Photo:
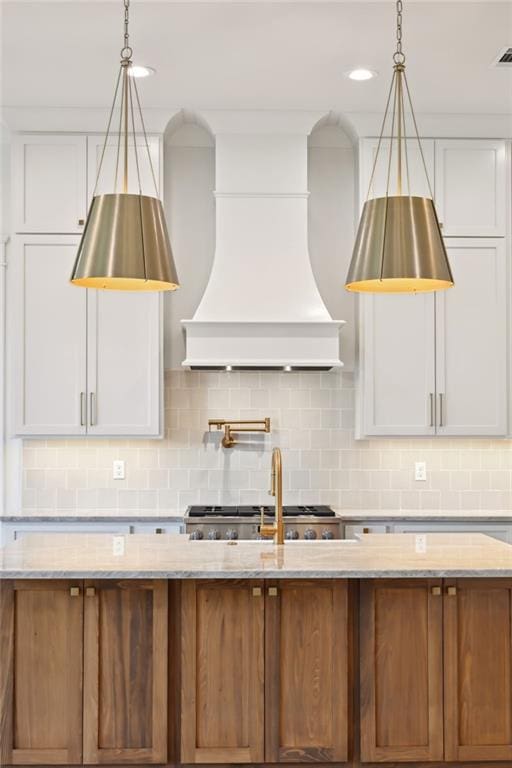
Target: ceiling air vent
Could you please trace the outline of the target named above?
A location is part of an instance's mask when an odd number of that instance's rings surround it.
[[[508,46],[503,48],[493,62],[493,66],[498,67],[508,66],[512,66],[512,47]]]

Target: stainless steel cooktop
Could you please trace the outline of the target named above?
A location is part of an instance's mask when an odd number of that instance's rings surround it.
[[[274,517],[274,505],[255,506],[247,505],[234,506],[226,505],[213,506],[204,505],[188,507],[185,517],[186,532],[190,534],[190,539],[229,540],[247,540],[260,538],[259,531],[262,507],[267,518]],[[328,505],[290,505],[282,507],[285,520],[285,537],[289,540],[299,539],[310,540],[327,540],[341,538],[340,524],[333,511]]]

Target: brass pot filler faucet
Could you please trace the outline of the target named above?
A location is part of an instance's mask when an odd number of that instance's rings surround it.
[[[209,431],[215,426],[218,430],[224,429],[224,435],[222,441],[223,448],[230,448],[240,443],[233,436],[234,432],[270,433],[270,417],[262,420],[236,420],[214,419],[209,419],[208,423]]]
[[[271,485],[270,494],[275,497],[275,519],[273,523],[265,523],[264,507],[261,508],[261,521],[259,529],[260,535],[264,538],[274,538],[274,543],[278,545],[284,544],[284,532],[282,490],[282,456],[279,448],[274,448],[272,454]],[[240,442],[233,437],[233,433],[246,432],[270,433],[270,417],[262,420],[240,420],[208,419],[209,432],[213,426],[219,430],[224,429],[224,435],[222,439],[223,448],[231,448]]]

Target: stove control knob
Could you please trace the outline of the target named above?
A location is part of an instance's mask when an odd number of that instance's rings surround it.
[[[322,532],[322,539],[325,540],[330,540],[334,538],[334,535],[332,531],[328,529],[324,529]]]
[[[208,532],[207,536],[208,540],[219,540],[220,538],[220,534],[218,530],[214,529],[210,529]]]
[[[238,533],[236,529],[228,529],[226,533],[226,538],[229,540],[234,540],[238,539]]]
[[[201,530],[197,529],[193,531],[192,531],[189,537],[191,541],[192,540],[202,540],[203,538],[203,533]]]
[[[299,538],[299,534],[297,530],[295,530],[291,529],[286,532],[285,537],[288,540],[296,540]]]
[[[317,538],[317,534],[315,530],[311,528],[309,528],[305,530],[304,535],[304,539],[309,540],[313,540]]]

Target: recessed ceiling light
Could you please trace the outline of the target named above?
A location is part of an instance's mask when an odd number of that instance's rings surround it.
[[[132,77],[138,78],[142,78],[150,76],[155,74],[156,70],[153,68],[148,66],[132,64],[128,69],[128,74]]]
[[[363,81],[375,78],[378,72],[364,68],[357,68],[346,73],[347,77],[353,80],[358,81]]]

